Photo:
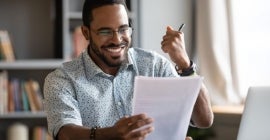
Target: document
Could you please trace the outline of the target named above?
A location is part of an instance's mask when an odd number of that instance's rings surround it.
[[[200,89],[202,82],[202,77],[198,76],[190,77],[150,77],[137,76],[135,79],[133,105],[133,115],[137,114],[144,113],[148,116],[154,119],[153,125],[155,130],[147,136],[145,140],[185,140],[191,117],[192,111]]]

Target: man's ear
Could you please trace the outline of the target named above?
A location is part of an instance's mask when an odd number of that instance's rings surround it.
[[[81,26],[81,30],[83,35],[84,35],[85,39],[88,40],[90,39],[90,31],[88,27],[86,26]]]

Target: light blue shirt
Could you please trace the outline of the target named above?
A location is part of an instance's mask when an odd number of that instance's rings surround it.
[[[55,137],[61,127],[66,124],[74,124],[89,127],[99,126],[100,127],[106,127],[113,126],[118,120],[126,115],[131,115],[132,107],[134,76],[165,77],[179,76],[170,62],[162,56],[154,52],[150,52],[137,48],[130,48],[128,52],[128,57],[127,62],[123,63],[116,76],[109,75],[103,72],[92,60],[86,51],[82,53],[79,57],[69,62],[64,63],[62,66],[51,73],[46,77],[44,87],[44,105],[47,115],[49,132]]]

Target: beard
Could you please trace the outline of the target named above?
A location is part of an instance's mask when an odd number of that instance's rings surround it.
[[[108,66],[111,67],[120,67],[124,61],[125,62],[127,59],[127,52],[130,46],[128,41],[123,41],[119,44],[114,44],[104,45],[100,47],[98,47],[94,41],[90,38],[89,48],[89,52],[88,52],[90,55],[90,51],[94,51],[92,52],[97,56],[97,60],[98,59]],[[106,55],[106,52],[101,50],[110,49],[115,49],[118,48],[124,49],[124,51],[123,55],[118,56],[114,56]]]

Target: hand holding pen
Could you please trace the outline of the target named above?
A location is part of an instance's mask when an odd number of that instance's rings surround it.
[[[170,46],[173,44],[171,43],[175,43],[180,44],[176,46],[181,46],[182,44],[183,42],[184,44],[184,37],[182,32],[181,32],[184,26],[185,26],[184,22],[178,29],[178,31],[174,30],[171,26],[167,26],[167,30],[165,36],[164,34],[163,39],[161,43],[163,51],[166,53],[168,53],[168,49],[169,51],[171,47],[167,47]],[[180,42],[179,40],[180,38]]]
[[[184,23],[182,24],[181,25],[178,30],[180,33],[181,31],[185,25]]]
[[[174,30],[172,27],[168,26],[167,29],[166,33],[163,37],[163,39],[161,43],[162,47],[162,50],[166,53],[168,53],[172,61],[180,68],[185,68],[189,67],[189,65],[190,61],[185,48],[184,34],[185,33],[181,32],[185,24],[181,24],[181,25],[178,30],[179,31]]]

